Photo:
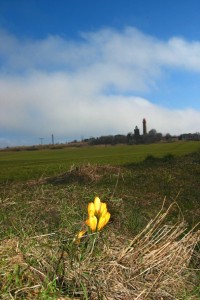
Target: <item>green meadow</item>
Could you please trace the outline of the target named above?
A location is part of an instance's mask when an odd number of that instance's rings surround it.
[[[129,146],[125,145],[113,146],[90,146],[77,148],[73,147],[73,148],[56,149],[54,150],[48,149],[32,151],[0,151],[0,181],[15,180],[26,180],[56,174],[59,172],[64,172],[74,165],[87,164],[108,164],[121,166],[125,164],[136,163],[143,161],[147,156],[151,155],[155,157],[162,157],[166,155],[171,154],[175,156],[179,156],[196,151],[200,149],[200,142],[189,142],[159,143],[158,144],[140,145]]]
[[[180,142],[143,145],[133,145],[66,147],[62,149],[42,149],[31,151],[24,150],[16,151],[12,149],[0,151],[0,299],[5,300],[37,299],[46,300],[119,300],[125,299],[158,300],[200,300],[200,223],[200,142]],[[88,205],[97,196],[107,205],[107,209],[111,216],[109,222],[99,231],[97,227],[93,232],[87,221],[90,216]],[[83,230],[84,234],[82,238],[78,238],[78,233]],[[101,215],[96,214],[99,221]]]

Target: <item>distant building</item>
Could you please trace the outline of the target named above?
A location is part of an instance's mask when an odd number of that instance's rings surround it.
[[[134,137],[136,138],[140,136],[140,133],[138,127],[136,126],[134,130]]]
[[[147,129],[146,120],[144,117],[143,122],[143,135],[146,135],[147,133]]]
[[[192,140],[195,141],[200,141],[200,133],[189,133],[187,134],[181,134],[179,137],[179,139],[186,141]]]

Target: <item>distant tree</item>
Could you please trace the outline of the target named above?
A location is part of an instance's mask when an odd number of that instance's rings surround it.
[[[115,135],[113,138],[113,144],[126,144],[127,142],[127,137],[125,135],[117,134],[119,135]]]
[[[172,136],[168,133],[165,135],[165,138],[167,141],[171,139]]]
[[[163,136],[162,133],[157,133],[157,135],[156,135],[158,140],[161,140]]]
[[[151,136],[156,136],[157,134],[157,133],[156,129],[151,129],[148,134]]]
[[[147,135],[143,135],[142,138],[142,142],[145,143],[152,143],[160,141],[162,138],[162,133],[159,133],[155,130],[157,129],[151,129]]]
[[[132,132],[129,132],[126,137],[127,143],[128,145],[129,143],[129,145],[134,143],[134,136]]]

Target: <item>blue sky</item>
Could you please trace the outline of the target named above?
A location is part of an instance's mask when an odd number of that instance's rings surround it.
[[[40,136],[44,137],[44,143],[50,143],[52,132],[55,137],[55,142],[62,142],[94,136],[119,133],[126,134],[134,129],[136,125],[141,129],[143,116],[147,119],[148,130],[155,128],[158,132],[176,134],[200,131],[200,2],[196,0],[185,1],[131,0],[34,0],[0,0],[0,147],[19,145],[36,144],[40,142]]]

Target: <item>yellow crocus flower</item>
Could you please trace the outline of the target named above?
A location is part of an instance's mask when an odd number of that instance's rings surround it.
[[[87,211],[88,209],[88,218],[85,222],[85,224],[89,227],[92,232],[99,231],[107,224],[109,220],[111,215],[110,214],[107,210],[107,204],[101,201],[99,197],[95,197],[94,201],[89,203],[88,206]],[[82,230],[76,235],[76,239],[75,240],[78,245],[80,243],[80,239],[84,236],[87,231],[88,230]]]
[[[80,239],[85,235],[86,231],[84,230],[81,231],[77,234],[75,239],[74,240],[78,245],[80,243]]]
[[[100,216],[97,228],[99,231],[107,224],[110,218],[110,213],[108,212],[106,212],[105,215],[102,215]]]
[[[105,225],[104,226],[109,222],[111,214],[108,212],[106,212],[105,217]]]
[[[83,237],[86,232],[87,231],[83,230],[79,232],[77,238],[80,239]]]
[[[97,227],[97,221],[98,223],[97,218],[96,216],[90,216],[89,219],[86,220],[86,224],[92,231],[93,233],[95,231]]]
[[[105,215],[107,211],[107,207],[106,203],[103,203],[102,201],[100,209],[100,214],[101,216]]]
[[[90,202],[88,205],[88,214],[89,218],[90,216],[94,216],[95,214],[95,207],[93,202]]]
[[[93,232],[97,230],[101,230],[108,222],[110,218],[110,214],[107,210],[107,206],[106,203],[102,202],[101,201],[99,197],[95,197],[94,202],[90,202],[87,209],[88,211],[88,218],[85,223],[87,224],[87,225],[91,230]]]
[[[100,231],[105,225],[105,216],[101,216],[98,223],[97,229]]]
[[[94,201],[95,213],[98,214],[100,213],[101,203],[100,199],[98,198],[100,197],[95,197]]]

